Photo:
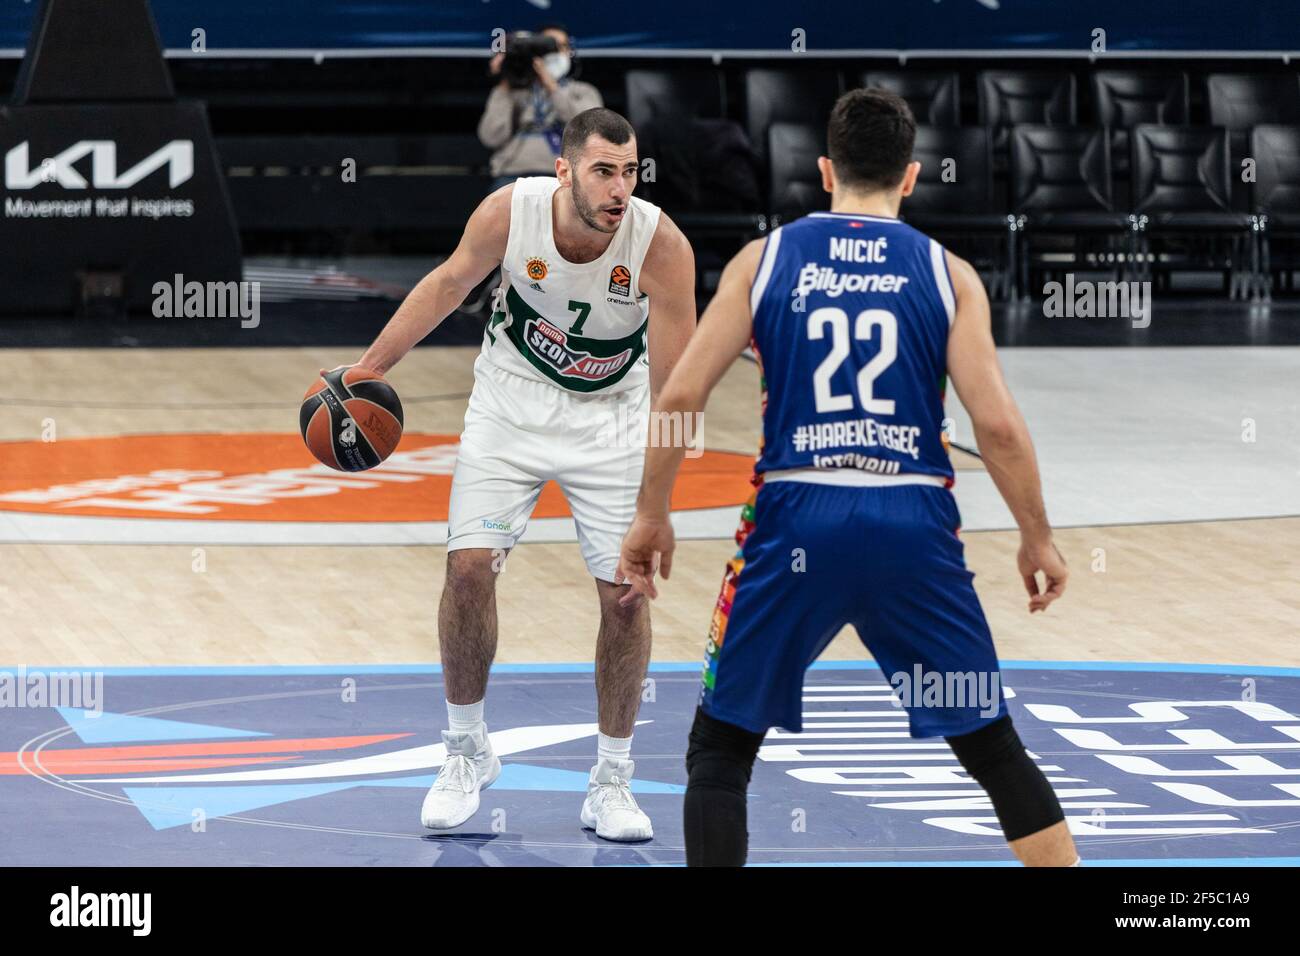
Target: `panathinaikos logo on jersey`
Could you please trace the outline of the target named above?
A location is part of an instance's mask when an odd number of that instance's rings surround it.
[[[504,326],[506,335],[525,358],[546,376],[566,388],[577,391],[596,391],[620,381],[645,351],[646,322],[628,336],[616,340],[582,337],[582,328],[592,308],[590,303],[571,300],[566,304],[570,314],[567,323],[541,315],[520,296],[512,285],[506,293],[507,310],[513,320]],[[505,322],[507,313],[493,313],[487,328],[487,335],[495,342],[495,334]]]

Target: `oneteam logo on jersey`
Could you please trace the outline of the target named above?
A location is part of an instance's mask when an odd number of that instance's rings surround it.
[[[528,345],[534,353],[554,367],[561,374],[595,382],[613,375],[625,367],[632,357],[632,348],[625,349],[616,355],[607,357],[597,357],[588,352],[571,347],[566,333],[540,318],[532,318],[525,323],[525,337]]]
[[[615,266],[611,271],[608,291],[612,294],[626,296],[630,296],[631,275],[629,269],[625,266],[620,264]]]

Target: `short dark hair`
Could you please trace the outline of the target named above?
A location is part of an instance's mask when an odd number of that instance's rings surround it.
[[[634,136],[634,131],[630,123],[619,113],[604,107],[596,107],[582,111],[568,121],[563,132],[561,153],[563,157],[572,164],[581,152],[592,134],[597,135],[615,145],[624,145]]]
[[[839,97],[831,113],[827,133],[828,153],[838,182],[851,189],[870,191],[893,188],[901,181],[911,160],[915,140],[916,122],[908,104],[896,94],[877,86],[852,90]]]

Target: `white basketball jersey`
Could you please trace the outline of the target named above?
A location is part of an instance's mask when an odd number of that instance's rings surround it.
[[[487,325],[479,361],[576,392],[614,393],[648,385],[647,330],[649,302],[638,286],[642,264],[658,223],[659,207],[632,196],[623,218],[603,255],[590,263],[574,264],[561,257],[554,243],[552,199],[559,183],[555,177],[526,177],[515,180],[508,239],[496,307]]]

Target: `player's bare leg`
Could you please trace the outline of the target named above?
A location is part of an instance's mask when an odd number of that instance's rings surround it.
[[[614,737],[623,738],[632,736],[651,652],[651,628],[648,601],[641,600],[628,607],[621,607],[619,600],[627,591],[627,586],[596,580],[601,608],[601,619],[596,650],[596,685],[601,733]]]
[[[601,623],[597,641],[595,669],[600,731],[597,763],[591,772],[588,793],[582,812],[582,823],[603,838],[618,841],[638,841],[651,839],[653,832],[649,818],[641,811],[631,793],[630,782],[635,767],[630,755],[631,742],[651,651],[651,630],[648,602],[640,600],[627,607],[620,606],[619,600],[626,592],[626,587],[596,580],[601,608]]]
[[[1067,867],[1075,865],[1080,859],[1066,822],[1062,821],[1025,837],[1009,842],[1009,846],[1024,866]]]
[[[484,700],[490,667],[496,653],[498,632],[495,585],[503,554],[501,550],[471,548],[448,552],[444,586],[439,607],[438,630],[443,677],[447,701],[455,705],[470,705]]]
[[[483,704],[490,667],[496,652],[498,629],[494,586],[504,555],[503,551],[478,548],[448,551],[445,582],[439,609],[439,642],[450,729],[442,733],[448,755],[423,804],[421,815],[423,825],[432,829],[451,829],[466,821],[478,809],[480,789],[489,785],[500,774],[500,761],[493,753],[483,716]]]

